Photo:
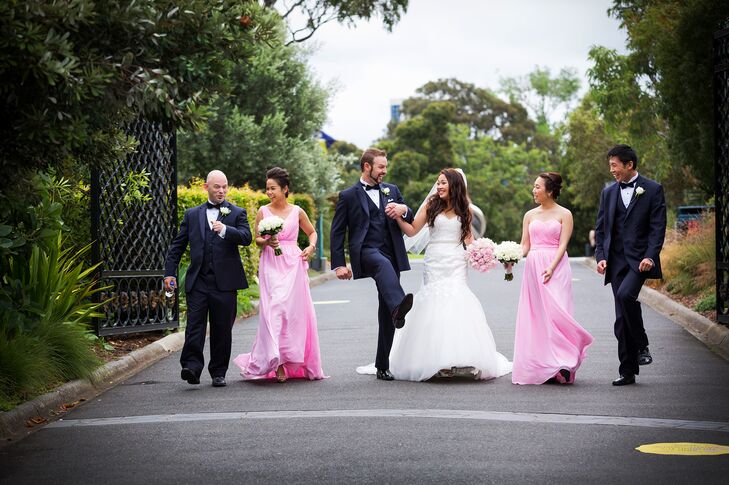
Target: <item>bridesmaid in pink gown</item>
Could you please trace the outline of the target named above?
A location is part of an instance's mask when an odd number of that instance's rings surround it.
[[[513,384],[541,384],[547,382],[570,384],[574,382],[575,375],[586,355],[586,350],[593,341],[593,337],[573,319],[572,276],[566,249],[573,229],[573,220],[570,211],[555,202],[561,190],[562,177],[555,172],[541,173],[534,183],[533,198],[540,206],[525,213],[521,244],[526,258],[516,322],[512,378]]]
[[[278,216],[285,220],[282,232],[272,237],[257,235],[255,242],[261,249],[259,268],[260,305],[259,310],[259,328],[250,353],[238,355],[234,360],[245,380],[269,379],[276,378],[280,383],[289,378],[323,379],[324,375],[321,366],[316,317],[309,287],[308,270],[308,259],[314,251],[317,239],[317,235],[305,212],[298,207],[286,201],[289,185],[288,172],[275,166],[266,173],[266,194],[272,202],[258,211],[255,223],[256,229],[263,217]],[[308,236],[310,245],[302,251],[297,244],[297,238],[300,227]],[[276,256],[274,252],[278,246],[283,254]]]

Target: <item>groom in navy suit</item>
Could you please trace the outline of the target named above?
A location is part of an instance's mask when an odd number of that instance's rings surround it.
[[[596,244],[595,255],[598,273],[605,275],[605,284],[611,283],[615,304],[616,319],[614,327],[620,361],[619,378],[612,382],[616,386],[634,384],[640,365],[648,365],[653,361],[648,348],[648,339],[644,328],[640,303],[637,298],[645,279],[662,277],[660,257],[666,230],[666,208],[663,189],[659,183],[639,175],[637,171],[638,158],[634,150],[626,145],[617,145],[607,153],[610,172],[617,182],[603,189],[596,223]]]
[[[171,244],[165,262],[165,287],[169,292],[176,283],[177,266],[189,243],[190,249],[190,264],[186,272],[185,287],[187,302],[187,324],[184,343],[180,360],[182,368],[181,378],[191,384],[199,384],[204,365],[203,349],[205,340],[208,317],[210,324],[210,358],[208,369],[214,387],[223,387],[231,353],[232,329],[236,314],[237,300],[237,290],[248,287],[238,247],[249,245],[252,239],[245,209],[235,206],[225,200],[228,188],[227,179],[223,172],[216,170],[209,172],[204,186],[208,193],[208,201],[185,212],[179,232]]]
[[[413,219],[413,213],[405,204],[397,186],[381,182],[387,172],[387,159],[384,150],[369,148],[363,154],[360,161],[361,179],[340,193],[332,223],[330,236],[331,252],[331,263],[339,279],[372,277],[376,283],[379,301],[378,316],[379,325],[378,342],[376,358],[377,378],[390,381],[394,379],[389,369],[389,355],[393,340],[395,328],[401,328],[405,322],[405,316],[412,307],[413,295],[404,293],[399,281],[400,273],[410,268],[401,230],[395,220],[400,217],[411,223]],[[345,236],[347,236],[351,270],[346,266],[345,253]]]

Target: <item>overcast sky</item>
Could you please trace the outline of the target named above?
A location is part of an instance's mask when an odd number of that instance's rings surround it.
[[[408,11],[389,34],[378,21],[360,22],[353,29],[334,23],[324,25],[307,44],[316,48],[309,62],[321,83],[335,82],[337,89],[330,103],[329,118],[323,130],[334,138],[352,142],[363,148],[382,135],[389,119],[390,100],[411,97],[417,88],[429,81],[449,77],[497,90],[500,77],[524,76],[537,66],[548,67],[556,74],[563,67],[574,67],[582,78],[582,91],[586,87],[585,71],[590,67],[587,57],[589,49],[596,44],[624,51],[626,37],[616,21],[605,13],[613,2],[606,0],[410,0]]]

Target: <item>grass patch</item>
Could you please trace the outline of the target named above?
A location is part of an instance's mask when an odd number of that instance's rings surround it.
[[[713,216],[709,216],[702,221],[698,228],[685,234],[672,229],[667,232],[667,241],[661,254],[661,258],[663,269],[663,280],[666,290],[674,294],[685,296],[692,296],[709,292],[715,288],[716,280],[715,262],[716,260],[715,229]]]

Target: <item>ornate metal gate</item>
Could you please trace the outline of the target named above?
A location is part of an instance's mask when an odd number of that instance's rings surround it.
[[[724,28],[716,32],[714,38],[714,101],[715,139],[715,175],[716,233],[717,319],[720,323],[729,324],[729,19],[724,24]]]
[[[96,326],[98,335],[110,335],[179,327],[179,309],[177,288],[173,297],[166,297],[163,286],[164,260],[169,246],[177,230],[177,204],[176,139],[174,129],[165,129],[160,123],[138,120],[128,130],[139,142],[136,152],[114,166],[102,167],[92,172],[92,235],[94,240],[93,255],[94,262],[100,262],[99,285],[109,288],[98,295],[99,301],[106,302],[102,307],[103,317],[97,319]]]

